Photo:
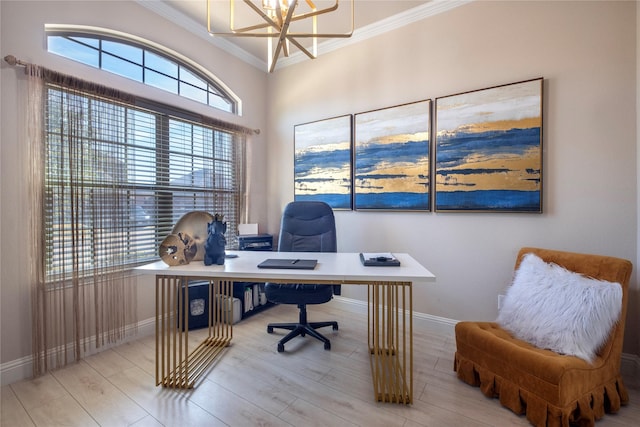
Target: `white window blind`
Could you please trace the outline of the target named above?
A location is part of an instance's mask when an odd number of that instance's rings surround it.
[[[45,179],[44,228],[45,272],[47,281],[63,280],[75,275],[86,277],[108,270],[129,268],[140,263],[158,260],[158,246],[181,216],[190,211],[199,210],[223,214],[228,224],[227,247],[237,247],[237,238],[232,230],[237,230],[240,198],[239,189],[243,163],[244,133],[190,118],[187,112],[174,113],[166,107],[149,103],[121,102],[85,91],[48,84],[45,114]]]

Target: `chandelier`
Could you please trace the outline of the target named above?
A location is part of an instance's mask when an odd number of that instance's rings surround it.
[[[336,11],[339,5],[339,0],[334,0],[333,4],[318,10],[313,1],[309,0],[302,2],[295,0],[241,0],[247,7],[258,15],[254,17],[257,22],[250,25],[237,26],[236,18],[236,0],[229,0],[229,32],[221,32],[213,31],[211,26],[212,0],[207,0],[207,24],[208,32],[214,36],[237,37],[252,37],[267,38],[267,49],[268,55],[267,66],[269,73],[273,72],[277,61],[281,54],[288,58],[292,44],[311,59],[317,58],[317,38],[348,38],[353,34],[354,26],[354,0],[348,0],[351,4],[351,27],[349,32],[343,33],[318,33],[318,16],[324,14]],[[311,39],[311,47],[305,47],[299,39]]]

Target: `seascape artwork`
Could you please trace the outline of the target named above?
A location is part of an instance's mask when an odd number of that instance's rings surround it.
[[[426,100],[363,113],[355,114],[355,141],[354,202],[356,210],[405,210],[430,211],[430,127],[431,101]]]
[[[439,98],[436,100],[435,173],[435,211],[542,212],[542,92],[543,78]]]
[[[351,115],[337,117],[294,126],[294,200],[299,201],[324,201],[334,209],[352,209],[351,171],[352,121]]]

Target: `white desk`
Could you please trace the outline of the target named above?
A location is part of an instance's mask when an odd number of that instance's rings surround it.
[[[239,256],[226,260],[224,265],[205,266],[200,260],[187,265],[170,267],[161,261],[136,268],[139,274],[155,274],[156,280],[156,384],[176,388],[192,388],[196,380],[232,340],[232,289],[234,281],[247,281],[291,283],[314,283],[368,286],[368,340],[374,389],[376,400],[409,404],[413,402],[413,342],[412,283],[435,281],[435,276],[406,253],[393,253],[401,262],[400,267],[364,267],[360,261],[358,253],[326,253],[227,251]],[[188,332],[188,287],[182,286],[193,278],[201,279],[206,278],[209,282],[209,335],[195,350],[189,351]],[[261,269],[256,266],[266,258],[317,259],[319,263],[314,270],[276,269]]]

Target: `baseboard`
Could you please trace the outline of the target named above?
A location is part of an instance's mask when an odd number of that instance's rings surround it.
[[[32,356],[28,356],[7,362],[0,365],[0,382],[2,386],[33,377],[32,376]],[[453,337],[455,325],[457,320],[416,312],[414,312],[414,328],[428,328]],[[629,388],[640,389],[640,356],[623,353],[621,359],[621,373],[625,383]],[[94,349],[88,356],[129,341],[155,334],[155,317],[140,322],[135,326],[127,328],[126,339],[110,346],[104,346],[97,350],[92,346],[88,347]],[[368,310],[368,302],[343,297],[335,296],[332,304],[341,305],[345,310],[366,315]]]
[[[33,357],[29,355],[0,365],[0,384],[4,386],[9,384],[27,379],[32,378],[33,374]],[[131,325],[125,328],[125,334],[126,338],[116,343],[102,346],[96,350],[95,343],[95,338],[88,340],[87,348],[89,349],[84,356],[89,356],[130,341],[136,340],[146,336],[154,335],[155,331],[155,317],[138,322],[138,325]]]
[[[455,325],[457,321],[452,319],[416,312],[413,313],[414,327],[428,327],[433,330],[434,328],[439,332],[447,334],[453,337]],[[331,304],[336,304],[343,305],[345,309],[366,315],[368,310],[368,303],[364,301],[347,298],[340,296],[335,296]]]
[[[635,355],[623,353],[621,359],[621,374],[624,380],[625,385],[630,388],[636,389],[640,389],[640,357]]]

